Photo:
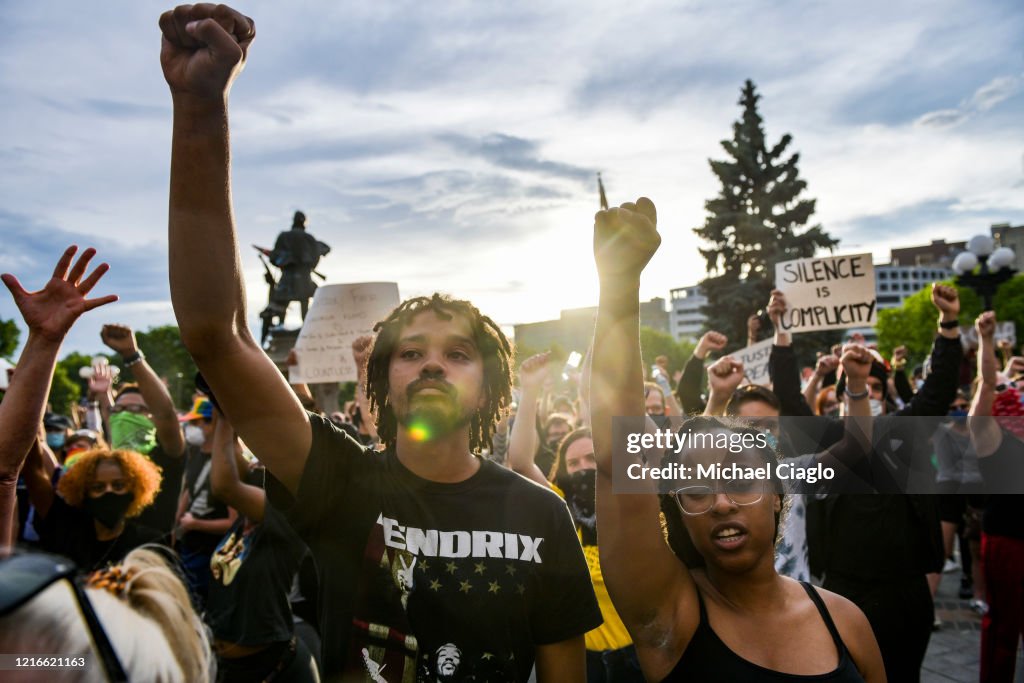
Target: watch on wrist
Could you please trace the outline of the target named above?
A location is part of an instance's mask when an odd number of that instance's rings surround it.
[[[847,386],[844,390],[844,392],[849,399],[854,400],[858,400],[863,399],[868,397],[870,392],[867,388],[860,392],[851,392]]]
[[[959,323],[958,319],[954,319],[949,321],[939,323],[939,327],[944,330],[950,330],[955,329],[959,327]]]

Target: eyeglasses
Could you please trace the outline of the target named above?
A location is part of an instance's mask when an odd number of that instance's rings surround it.
[[[997,384],[995,388],[997,393],[1001,393],[1008,390],[1012,388],[1018,388],[1022,383],[1017,380],[1014,380],[1003,383]]]
[[[51,585],[65,579],[69,581],[109,680],[120,682],[129,680],[105,632],[80,581],[76,576],[76,568],[74,564],[60,557],[39,553],[14,555],[0,562],[0,617],[8,615],[27,603]]]
[[[682,487],[670,493],[682,513],[689,516],[697,516],[706,513],[712,509],[717,493],[713,487],[701,485]],[[731,502],[739,506],[746,506],[756,504],[764,498],[765,484],[763,480],[729,480],[724,483],[721,492],[725,493]]]
[[[150,410],[143,404],[118,404],[111,407],[111,412],[114,413],[129,412],[135,414],[149,414]]]

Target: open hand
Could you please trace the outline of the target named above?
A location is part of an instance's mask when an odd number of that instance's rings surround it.
[[[92,299],[85,299],[86,295],[92,290],[109,268],[108,264],[102,263],[88,276],[84,277],[90,262],[96,252],[93,248],[86,249],[75,264],[70,266],[78,247],[72,245],[61,256],[51,278],[41,291],[27,292],[14,275],[4,274],[0,278],[10,291],[19,310],[29,330],[53,342],[61,342],[76,320],[85,312],[117,300],[116,294]]]

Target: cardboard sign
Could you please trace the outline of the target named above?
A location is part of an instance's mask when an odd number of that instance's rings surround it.
[[[874,326],[876,318],[876,302],[875,279],[871,253],[795,260],[777,264],[775,286],[785,294],[788,308],[781,320],[782,330],[789,333]]]
[[[750,383],[765,386],[770,384],[770,380],[768,367],[770,354],[773,344],[773,339],[769,338],[730,354],[735,359],[743,363],[745,377]]]
[[[384,319],[400,302],[397,282],[323,285],[318,288],[295,345],[299,363],[289,368],[289,382],[294,383],[322,383],[356,381],[357,372],[352,355],[351,343],[359,336],[373,334],[373,324]]]
[[[994,337],[994,342],[1007,341],[1014,347],[1017,345],[1014,321],[1005,321],[1001,322],[997,322]],[[978,342],[977,333],[973,326],[962,326],[960,329],[962,346],[966,349],[978,347]]]

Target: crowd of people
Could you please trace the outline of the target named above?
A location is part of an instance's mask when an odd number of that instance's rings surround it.
[[[655,206],[646,197],[596,214],[593,252],[601,289],[594,339],[578,372],[565,373],[550,351],[519,360],[501,328],[469,302],[438,294],[406,300],[351,347],[358,374],[356,399],[343,410],[319,410],[308,387],[290,384],[249,331],[230,196],[227,94],[256,33],[252,20],[222,5],[193,5],[163,14],[161,61],[174,105],[169,226],[170,292],[182,340],[200,370],[191,406],[177,406],[128,325],[104,324],[100,339],[118,359],[92,365],[85,405],[72,416],[49,412],[47,400],[60,345],[79,316],[116,301],[116,295],[88,298],[109,267],[89,268],[96,251],[67,248],[43,289],[28,293],[13,275],[3,276],[29,334],[0,405],[0,635],[0,651],[25,658],[24,680],[240,681],[797,681],[917,681],[936,618],[933,599],[940,574],[954,564],[958,537],[963,596],[982,617],[980,681],[1012,681],[1024,619],[1024,409],[1018,384],[1024,374],[1024,358],[996,345],[994,313],[978,316],[975,363],[965,360],[957,289],[933,285],[936,332],[926,371],[909,373],[904,347],[886,358],[860,336],[819,352],[814,367],[803,367],[779,321],[788,309],[785,294],[773,291],[763,317],[750,316],[748,344],[772,334],[768,384],[751,384],[726,335],[707,331],[677,374],[666,357],[641,358],[638,283],[660,243]],[[768,472],[761,480],[658,482],[626,494],[619,483],[632,465],[649,468],[742,467]],[[713,438],[683,447],[625,448],[624,435],[697,434]],[[66,659],[60,668],[40,669],[43,656]],[[825,469],[839,473],[816,485],[809,473]],[[742,440],[741,448],[715,446],[717,437]],[[119,382],[117,368],[130,368],[134,383]]]

